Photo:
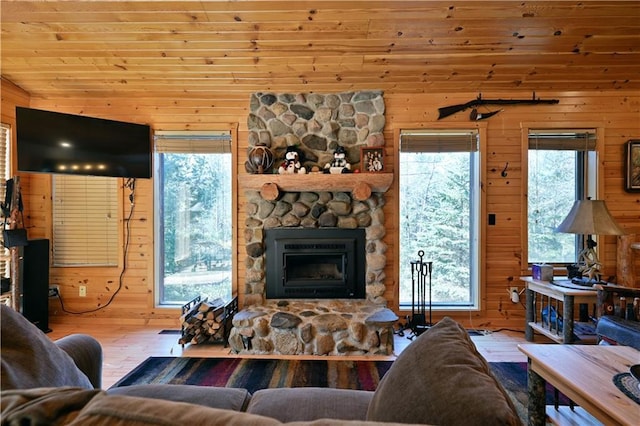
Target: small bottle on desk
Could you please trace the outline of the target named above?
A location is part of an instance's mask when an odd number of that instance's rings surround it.
[[[634,307],[632,304],[628,304],[626,308],[626,312],[625,319],[629,320],[634,321],[636,320],[636,316],[634,311]]]
[[[624,312],[621,307],[620,301],[616,301],[614,305],[613,315],[619,317],[624,317]]]

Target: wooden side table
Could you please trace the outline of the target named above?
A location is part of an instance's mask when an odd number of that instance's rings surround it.
[[[534,331],[538,332],[559,343],[572,343],[574,339],[574,306],[578,304],[595,304],[597,300],[597,290],[589,288],[581,289],[558,286],[546,281],[536,280],[531,277],[520,277],[526,284],[526,310],[525,339],[531,342],[534,338]],[[563,324],[561,328],[552,322],[550,313],[545,324],[538,311],[545,304],[545,299],[550,312],[551,307],[555,308],[557,314],[561,314],[563,318]],[[596,343],[596,334],[579,336],[583,342]]]

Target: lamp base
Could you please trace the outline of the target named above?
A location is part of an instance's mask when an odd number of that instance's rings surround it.
[[[601,265],[595,248],[596,244],[590,235],[587,236],[587,246],[582,250],[578,256],[578,260],[577,265],[579,266],[579,270],[582,276],[588,276],[590,280],[600,281],[601,274],[599,270]]]
[[[582,278],[582,274],[580,271],[580,267],[581,266],[573,264],[575,265],[568,265],[567,268],[567,275],[569,279],[578,278]]]

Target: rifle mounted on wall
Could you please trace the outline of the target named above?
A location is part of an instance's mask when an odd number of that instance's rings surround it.
[[[466,103],[438,108],[439,114],[438,120],[445,118],[454,114],[465,110],[469,108],[473,108],[484,105],[511,105],[524,104],[528,105],[545,104],[555,104],[560,103],[558,99],[543,100],[535,97],[535,91],[531,99],[483,99],[480,93],[476,99]],[[477,112],[470,117],[475,120],[487,118],[500,112],[500,110],[485,114],[477,114]]]

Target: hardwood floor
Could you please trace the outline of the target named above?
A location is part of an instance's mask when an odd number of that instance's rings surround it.
[[[187,345],[183,348],[178,342],[179,334],[160,334],[163,328],[156,326],[109,325],[100,324],[94,325],[88,321],[81,324],[59,323],[49,324],[53,331],[47,334],[53,340],[74,333],[85,333],[93,336],[101,343],[104,351],[103,368],[103,388],[107,389],[148,357],[153,356],[218,357],[258,357],[254,355],[244,356],[231,353],[229,349],[220,344]],[[518,343],[525,343],[524,333],[512,331],[500,331],[472,337],[480,353],[490,362],[523,362],[527,359],[517,348]],[[352,356],[351,359],[393,359],[412,342],[407,337],[396,335],[394,345],[396,353],[392,356]],[[261,358],[284,358],[280,355],[265,355]],[[536,343],[544,343],[544,337],[536,336]],[[314,358],[328,358],[345,359],[345,356],[321,357]],[[297,358],[313,359],[315,356],[297,356]]]

